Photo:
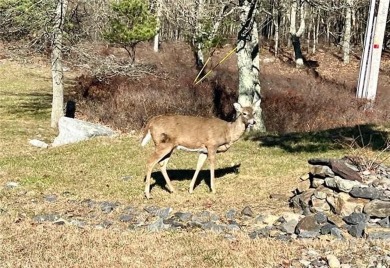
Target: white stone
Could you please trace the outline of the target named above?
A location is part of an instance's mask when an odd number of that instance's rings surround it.
[[[48,148],[49,145],[46,143],[42,141],[35,139],[31,139],[33,140],[29,140],[29,144],[36,147],[43,148]]]
[[[339,260],[338,259],[335,255],[334,255],[331,254],[326,256],[328,264],[330,268],[340,268],[341,265]]]
[[[115,135],[115,132],[109,128],[98,124],[95,124],[80,120],[67,117],[61,117],[58,124],[59,134],[54,140],[52,146],[59,146],[67,144],[74,143],[86,140],[92,137],[99,136],[111,136]]]

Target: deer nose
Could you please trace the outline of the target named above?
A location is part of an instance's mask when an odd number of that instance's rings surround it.
[[[250,119],[248,123],[252,125],[256,124],[256,121],[254,119]]]

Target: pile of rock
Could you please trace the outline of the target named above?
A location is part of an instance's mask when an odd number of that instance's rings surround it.
[[[371,170],[366,169],[367,165],[363,165],[360,158],[355,158],[345,157],[342,159],[311,159],[307,162],[311,165],[309,174],[302,176],[299,185],[290,201],[296,211],[305,215],[320,213],[325,214],[332,218],[329,223],[346,230],[355,237],[390,238],[390,168],[382,164],[370,164]]]

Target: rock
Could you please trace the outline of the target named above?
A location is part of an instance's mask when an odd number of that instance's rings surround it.
[[[367,227],[366,230],[367,238],[372,239],[379,239],[390,240],[390,228],[376,227]]]
[[[343,216],[347,216],[354,212],[361,212],[363,208],[363,207],[370,201],[366,199],[354,198],[352,197],[348,194],[342,192],[332,197],[327,198],[327,200],[330,205],[333,212],[339,215]]]
[[[323,236],[324,235],[330,234],[332,229],[337,228],[337,226],[333,224],[329,223],[328,223],[324,225],[323,225],[320,230],[320,232]]]
[[[118,205],[119,204],[111,202],[105,201],[103,203],[102,201],[100,208],[101,206],[101,211],[104,213],[109,213],[113,211]]]
[[[249,206],[246,206],[241,212],[241,214],[246,216],[253,217],[254,215],[253,211],[252,210]]]
[[[203,223],[209,222],[210,220],[210,212],[208,211],[202,211],[197,213],[192,216],[192,221]]]
[[[325,198],[329,195],[333,195],[333,190],[330,189],[322,185],[321,185],[317,187],[314,192],[314,196],[318,199],[327,199]]]
[[[310,173],[314,175],[312,176],[319,178],[334,177],[335,174],[329,166],[319,165],[315,165],[311,167]]]
[[[360,177],[359,173],[347,166],[344,161],[332,159],[331,161],[330,159],[331,168],[335,174],[347,180],[353,181],[362,182],[362,178]]]
[[[175,217],[182,222],[189,222],[191,219],[192,218],[192,214],[187,212],[177,212],[174,214],[174,218]]]
[[[113,222],[112,222],[108,220],[104,220],[103,222],[95,226],[98,229],[107,229],[113,225]]]
[[[359,222],[359,223],[355,225],[351,225],[347,227],[348,231],[349,234],[354,237],[359,238],[363,237],[365,228],[365,222]]]
[[[50,146],[46,143],[42,141],[35,139],[31,139],[33,140],[29,140],[29,144],[36,147],[40,148],[44,148],[45,149],[49,147]]]
[[[332,228],[330,232],[332,236],[336,237],[336,238],[340,239],[344,238],[343,232],[338,228]]]
[[[359,213],[353,212],[353,213],[349,215],[344,217],[343,220],[348,224],[356,225],[360,223],[361,222],[366,223],[368,219],[368,217],[367,215],[363,213]]]
[[[226,219],[229,220],[235,220],[236,212],[234,209],[230,209],[230,210],[226,212]]]
[[[163,219],[167,219],[172,210],[172,208],[168,207],[167,208],[163,208],[159,209],[156,213],[156,216],[158,216]]]
[[[267,225],[273,225],[279,218],[278,216],[272,215],[265,215],[264,217],[263,215],[262,222],[263,223]]]
[[[387,218],[384,218],[379,221],[378,220],[378,224],[382,227],[386,227],[389,228],[390,226],[390,222],[389,217],[385,217]]]
[[[57,196],[55,195],[48,195],[44,197],[44,200],[48,202],[56,202],[57,200]]]
[[[315,219],[318,224],[322,224],[326,223],[328,218],[327,217],[324,213],[316,213],[314,216]]]
[[[329,255],[326,256],[326,257],[329,268],[340,268],[341,266],[340,262],[336,256],[331,254]]]
[[[300,193],[307,191],[310,188],[311,184],[312,183],[308,180],[303,180],[305,181],[300,181],[298,184],[298,186],[296,190],[299,194]]]
[[[60,216],[55,214],[41,214],[43,215],[38,215],[33,218],[34,221],[38,223],[49,222],[54,222],[58,220],[59,218],[60,220]]]
[[[317,188],[325,183],[324,179],[313,178],[311,181],[311,187],[313,188]]]
[[[306,173],[300,177],[301,182],[302,181],[309,180],[311,177],[309,173]]]
[[[308,160],[308,163],[312,165],[321,165],[330,166],[330,159],[322,158],[312,158]]]
[[[354,186],[349,193],[352,196],[358,198],[372,199],[376,199],[379,197],[380,193],[376,188],[372,187],[362,187]]]
[[[19,183],[18,182],[14,182],[10,181],[12,182],[7,182],[5,185],[6,188],[10,189],[14,188],[19,187]]]
[[[74,225],[80,228],[82,228],[86,226],[86,223],[83,221],[75,219],[72,219],[69,223],[72,225]]]
[[[313,194],[311,203],[312,201],[311,211],[316,212],[323,212],[330,211],[330,206],[326,200],[324,199],[320,199],[316,198]]]
[[[299,237],[306,238],[310,238],[317,237],[320,233],[321,225],[317,223],[316,219],[314,215],[310,215],[301,219],[298,223],[296,227],[296,233],[297,233]]]
[[[373,200],[365,205],[364,208],[364,213],[368,214],[368,215],[382,218],[386,217],[390,215],[390,202],[383,201],[379,200]]]
[[[53,222],[53,224],[58,225],[69,225],[70,223],[66,220],[62,218],[59,218],[59,219]]]
[[[125,214],[123,216],[122,214],[119,218],[119,221],[124,222],[130,222],[134,220],[134,216],[133,215]]]
[[[241,230],[241,229],[238,224],[234,223],[230,224],[229,223],[226,227],[226,231],[229,232],[236,232]]]
[[[111,136],[115,135],[115,132],[109,128],[104,126],[87,122],[80,120],[67,117],[60,117],[58,124],[59,134],[54,140],[52,144],[54,147],[72,143],[83,141],[93,137],[100,136]]]
[[[162,218],[160,216],[156,221],[152,223],[147,226],[148,231],[153,232],[157,232],[162,231],[165,227],[165,225]]]
[[[295,220],[298,221],[303,218],[304,218],[304,216],[300,214],[289,212],[284,212],[281,216],[285,222],[287,222],[291,220]]]
[[[281,224],[280,224],[279,228],[284,232],[288,234],[294,234],[295,232],[296,227],[298,223],[298,219],[291,219],[287,221],[286,221]]]
[[[338,176],[333,177],[335,178],[328,177],[325,179],[325,183],[328,187],[335,188],[343,192],[348,193],[352,190],[353,187],[359,186],[362,184],[358,181],[346,180]]]
[[[328,218],[328,222],[333,224],[337,226],[339,228],[343,227],[345,224],[345,223],[340,215],[336,215],[332,214],[334,215],[329,215]]]
[[[226,228],[222,225],[220,225],[210,221],[210,222],[203,223],[202,225],[202,229],[211,231],[215,233],[219,234],[223,232],[224,232],[224,228]]]

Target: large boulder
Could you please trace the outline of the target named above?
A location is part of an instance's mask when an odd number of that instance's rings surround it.
[[[93,137],[100,136],[111,136],[115,135],[115,132],[109,128],[101,125],[88,122],[80,120],[67,117],[61,117],[58,124],[59,134],[54,140],[52,144],[53,147],[59,146],[67,144],[74,143],[86,140]]]

